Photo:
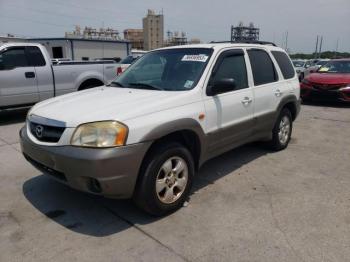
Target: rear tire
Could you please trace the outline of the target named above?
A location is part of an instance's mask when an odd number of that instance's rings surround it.
[[[171,142],[166,144],[161,144],[155,147],[147,156],[141,168],[140,176],[138,181],[133,199],[136,205],[151,215],[162,216],[175,211],[183,206],[190,192],[192,181],[195,171],[193,157],[187,148],[178,143]]]
[[[275,151],[279,151],[285,149],[288,145],[291,137],[292,131],[292,127],[293,125],[291,112],[287,108],[283,108],[278,118],[272,131],[272,139],[269,144],[271,149]]]

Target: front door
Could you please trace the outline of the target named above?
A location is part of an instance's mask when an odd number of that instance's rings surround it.
[[[251,136],[253,127],[253,106],[254,104],[252,91],[248,83],[247,70],[244,51],[241,49],[231,49],[220,54],[212,71],[211,79],[209,80],[209,84],[218,80],[228,78],[234,79],[236,86],[235,90],[212,96],[206,95],[204,99],[207,117],[207,130],[209,138],[208,147],[209,154],[215,155],[242,143]]]
[[[29,104],[37,102],[39,99],[38,95],[37,82],[35,70],[34,66],[29,66],[25,51],[25,47],[12,47],[0,52],[0,107],[3,107],[15,105]]]

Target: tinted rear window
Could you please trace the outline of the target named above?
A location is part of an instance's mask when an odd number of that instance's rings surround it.
[[[45,66],[46,64],[46,63],[41,51],[38,47],[30,46],[28,47],[26,47],[26,49],[28,60],[30,66],[36,66],[34,67]]]
[[[278,64],[282,72],[284,78],[287,79],[293,78],[295,75],[295,71],[293,66],[290,60],[287,55],[283,52],[277,51],[273,51],[270,53],[272,53]]]
[[[248,50],[248,53],[252,69],[252,71],[254,79],[254,84],[255,86],[269,83],[274,82],[276,82],[278,79],[274,65],[268,53],[262,50],[254,49],[250,50]]]

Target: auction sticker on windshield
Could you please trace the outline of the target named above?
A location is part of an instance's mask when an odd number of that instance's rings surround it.
[[[208,56],[206,55],[200,54],[198,55],[184,55],[182,59],[180,60],[183,61],[187,61],[202,62],[206,62],[208,58]]]

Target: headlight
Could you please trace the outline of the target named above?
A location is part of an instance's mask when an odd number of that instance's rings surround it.
[[[121,146],[125,145],[126,140],[128,132],[128,127],[116,121],[102,121],[100,122],[96,122],[83,124],[77,127],[71,139],[71,143],[73,146],[90,147],[96,148],[113,147]]]
[[[339,89],[341,91],[345,91],[350,92],[350,84],[348,84],[348,85]]]

